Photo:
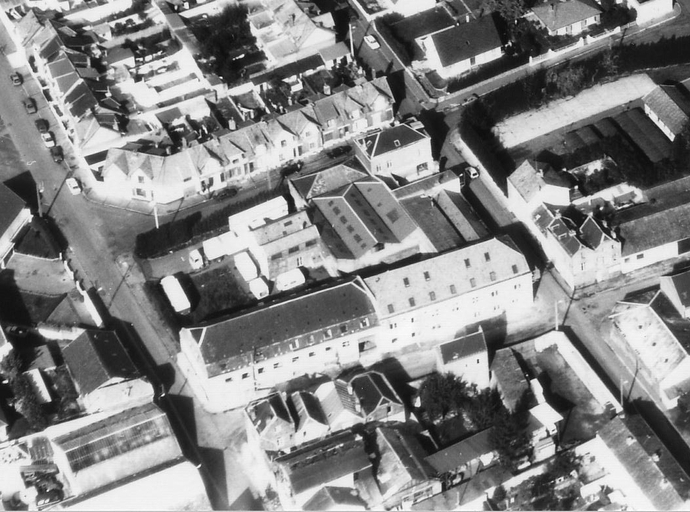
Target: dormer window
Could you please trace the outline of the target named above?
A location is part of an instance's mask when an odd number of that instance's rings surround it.
[[[394,144],[396,148],[399,148],[401,145],[400,141],[396,139],[395,141],[394,139]]]

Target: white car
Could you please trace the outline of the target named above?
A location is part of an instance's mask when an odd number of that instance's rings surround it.
[[[76,195],[80,194],[82,190],[80,185],[77,179],[73,178],[67,178],[65,182],[69,190],[72,195]]]
[[[377,39],[374,35],[366,35],[364,38],[365,43],[372,49],[378,49],[380,48],[380,44]]]
[[[479,177],[479,172],[476,168],[472,167],[468,167],[467,170],[467,176],[471,179],[475,179]]]
[[[201,253],[197,248],[189,252],[189,262],[193,270],[197,270],[201,269],[204,265],[204,261],[203,257]]]
[[[41,137],[46,147],[51,148],[56,146],[56,142],[54,137],[52,133],[50,132],[43,132],[42,134],[41,132]]]

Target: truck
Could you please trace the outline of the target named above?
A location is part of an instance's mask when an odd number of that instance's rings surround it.
[[[179,281],[176,276],[172,275],[166,277],[161,280],[161,285],[170,303],[176,312],[183,315],[188,314],[191,310],[191,304]]]
[[[269,294],[269,288],[266,282],[263,277],[258,277],[248,282],[249,290],[257,299],[261,299],[265,297]]]
[[[304,274],[300,268],[296,268],[289,271],[280,274],[276,277],[275,282],[275,288],[279,291],[283,291],[291,289],[306,283]]]
[[[234,256],[234,262],[237,269],[240,274],[245,281],[248,282],[258,277],[257,265],[247,251],[242,251]]]

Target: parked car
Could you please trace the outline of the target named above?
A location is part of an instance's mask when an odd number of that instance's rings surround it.
[[[282,168],[281,170],[281,174],[284,178],[285,177],[289,176],[299,171],[302,167],[302,162],[296,162],[289,164]]]
[[[204,259],[202,253],[197,249],[195,249],[189,252],[189,261],[191,266],[193,270],[198,270],[204,267]]]
[[[57,163],[61,163],[64,159],[64,155],[63,150],[61,146],[56,146],[51,148],[50,149],[51,155],[53,159],[53,161]]]
[[[32,98],[26,98],[23,103],[27,113],[32,114],[37,112],[37,106],[35,100]]]
[[[13,325],[14,326],[9,326],[5,328],[5,333],[20,338],[26,337],[29,333],[28,329],[24,327]]]
[[[222,200],[233,197],[237,195],[239,191],[236,187],[228,187],[215,193],[213,197],[216,200]]]
[[[49,124],[47,120],[40,118],[35,121],[35,125],[39,132],[41,133],[45,133],[49,131]]]
[[[10,78],[14,86],[19,86],[23,84],[23,80],[22,76],[18,73],[12,73],[11,75],[10,73]]]
[[[54,137],[52,133],[50,132],[41,132],[41,137],[46,147],[51,148],[56,146],[56,142]]]
[[[364,37],[364,41],[367,45],[370,48],[374,50],[380,48],[380,44],[377,39],[374,35],[369,34]]]
[[[348,145],[344,145],[346,146],[340,146],[330,149],[332,150],[327,151],[327,156],[331,158],[336,158],[340,156],[344,155],[352,151],[352,147]]]
[[[65,182],[69,190],[72,195],[78,195],[82,192],[81,186],[76,178],[67,178]]]
[[[46,492],[39,492],[36,497],[36,507],[43,507],[63,500],[64,495],[62,491],[58,489],[54,489]]]
[[[470,179],[475,179],[479,177],[479,171],[474,167],[468,167],[466,171],[467,175]]]

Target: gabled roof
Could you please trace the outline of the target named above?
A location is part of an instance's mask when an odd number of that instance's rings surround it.
[[[615,417],[596,433],[611,451],[618,461],[632,478],[642,492],[652,504],[656,510],[680,510],[686,506],[685,501],[668,482],[665,476],[624,424],[619,417]]]
[[[601,8],[600,10],[592,0],[547,0],[546,2],[533,6],[532,11],[548,30],[553,31],[575,24],[593,17],[601,13]]]
[[[277,393],[273,394],[250,403],[247,407],[246,411],[254,427],[259,434],[263,434],[267,428],[278,426],[291,431],[295,430],[294,421],[284,400],[281,394]]]
[[[426,457],[426,461],[433,467],[438,474],[441,474],[455,470],[461,466],[470,462],[484,455],[494,451],[494,444],[491,438],[492,429],[488,428],[448,447]]]
[[[615,214],[611,225],[619,228],[619,237],[622,243],[622,255],[627,256],[687,238],[690,231],[690,203],[677,205],[666,209],[658,210],[652,205],[645,204],[632,207]]]
[[[438,302],[520,276],[531,273],[524,257],[512,243],[508,237],[499,239],[495,238],[474,244],[366,278],[365,283],[372,291],[379,305],[379,309],[384,316],[395,315],[426,306],[433,302]]]
[[[311,393],[304,391],[299,391],[290,395],[290,399],[296,413],[297,425],[297,429],[302,429],[310,420],[324,425],[328,425],[325,415],[317,398]]]
[[[675,134],[679,134],[688,121],[690,114],[690,101],[674,86],[659,85],[641,99],[667,127]]]
[[[429,137],[415,130],[406,124],[401,124],[361,138],[357,142],[368,156],[372,158],[401,149],[426,139],[430,141]]]
[[[583,242],[589,247],[593,249],[597,249],[603,241],[609,237],[594,218],[590,215],[588,216],[580,227],[580,235]]]
[[[409,484],[425,482],[436,478],[436,471],[425,459],[427,455],[420,443],[412,436],[397,429],[380,427],[376,428],[377,444],[381,455],[376,477],[382,494],[386,499]]]
[[[501,47],[502,43],[492,17],[488,15],[438,32],[430,36],[444,68]]]
[[[0,209],[0,236],[4,235],[5,233],[16,219],[27,206],[23,200],[4,184],[0,184],[0,205],[3,205]]]
[[[184,328],[197,342],[210,377],[245,366],[256,357],[270,357],[306,346],[306,336],[312,336],[312,343],[321,343],[325,338],[327,329],[333,328],[333,336],[340,336],[339,325],[356,319],[367,318],[372,326],[376,323],[376,310],[370,295],[358,277],[295,297],[291,297],[246,311],[242,311],[224,319],[196,327]],[[351,325],[349,332],[357,329]]]
[[[351,510],[366,509],[366,504],[359,496],[358,492],[354,489],[326,486],[322,488],[302,506],[302,510],[309,511]]]
[[[318,172],[303,176],[298,176],[292,179],[291,182],[299,194],[306,200],[338,189],[348,184],[367,177],[368,173],[355,169],[345,162]]]
[[[128,379],[138,376],[138,372],[115,332],[88,329],[82,333],[63,350],[63,355],[65,362],[81,393],[88,394],[114,378]]]
[[[459,359],[480,353],[487,352],[487,348],[483,332],[480,328],[477,332],[465,335],[448,342],[440,344],[438,347],[443,363],[447,364]]]
[[[350,432],[346,431],[307,446],[275,459],[275,463],[283,468],[294,493],[297,494],[321,486],[371,467],[371,462],[365,450],[362,438]]]
[[[682,305],[686,307],[690,307],[690,270],[688,270],[675,275],[662,277],[662,279],[666,279],[670,281],[675,289]]]
[[[538,196],[540,192],[546,185],[541,171],[545,170],[544,164],[530,160],[525,160],[517,168],[514,172],[509,175],[508,180],[524,200],[528,203]]]
[[[442,5],[437,5],[436,7],[405,18],[393,24],[392,26],[394,33],[404,41],[410,43],[418,38],[450,27],[455,24],[455,20]]]
[[[392,404],[402,406],[402,402],[384,375],[378,372],[370,371],[355,376],[350,379],[349,384],[352,388],[354,394],[359,402],[362,412],[367,416],[373,413],[380,407],[384,408]]]
[[[507,407],[512,410],[519,402],[530,388],[529,384],[519,363],[513,350],[509,348],[503,348],[496,352],[490,366],[491,373],[496,379],[500,386],[503,400]]]

